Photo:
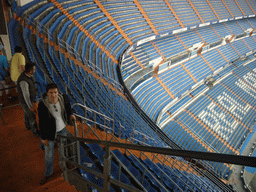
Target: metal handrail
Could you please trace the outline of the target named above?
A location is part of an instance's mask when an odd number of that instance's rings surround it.
[[[40,98],[42,98],[42,91],[41,84],[38,82],[34,82],[39,85],[41,93],[40,91]],[[6,90],[18,87],[16,85],[8,88],[4,88],[0,89],[0,91]]]
[[[218,162],[226,163],[245,166],[256,167],[256,157],[237,155],[224,154],[220,153],[200,152],[196,151],[182,150],[167,148],[158,147],[150,146],[143,146],[134,144],[122,143],[115,142],[109,141],[104,141],[100,140],[90,139],[75,137],[62,136],[58,136],[58,137],[77,141],[89,143],[93,143],[105,146],[106,147],[114,147],[128,149],[137,150],[141,151],[154,153],[166,155],[175,156],[186,158],[192,158],[211,161]]]
[[[80,118],[84,121],[93,123],[98,125],[102,127],[104,127],[105,130],[104,131],[108,130],[112,130],[113,134],[114,132],[114,128],[115,122],[118,123],[119,127],[120,127],[119,132],[120,133],[122,133],[122,130],[125,130],[125,127],[118,121],[113,118],[111,118],[101,113],[90,108],[85,105],[83,105],[79,103],[76,103],[72,105],[72,109],[73,108],[76,106],[83,108],[85,111],[85,116],[87,111],[88,111],[94,114],[94,118],[93,120],[89,118],[82,116],[78,114],[75,114],[76,116]],[[145,140],[148,139],[152,140],[154,142],[154,146],[156,143],[155,139],[137,130],[133,129],[133,131],[131,132],[129,140],[132,141],[136,141],[141,144],[145,144]],[[108,122],[112,121],[113,125],[114,126],[110,128],[110,127],[104,124],[102,124],[98,122],[96,122],[96,115],[103,117],[105,123],[105,120],[110,121]],[[139,134],[143,136],[144,141],[142,142],[134,138],[134,135],[138,134]]]
[[[187,158],[193,158],[212,161],[218,162],[222,162],[240,165],[256,167],[256,157],[240,156],[215,153],[203,152],[197,152],[193,151],[181,150],[166,148],[147,146],[136,145],[136,144],[121,143],[109,141],[105,141],[99,140],[64,136],[57,136],[61,139],[63,138],[77,142],[77,149],[78,151],[79,142],[84,143],[93,143],[103,145],[105,148],[106,154],[104,158],[104,169],[103,174],[98,173],[87,168],[81,165],[80,164],[80,158],[78,162],[72,161],[66,158],[63,152],[63,161],[69,163],[74,166],[85,170],[94,174],[99,177],[104,179],[104,190],[109,189],[110,183],[117,184],[115,185],[121,186],[125,189],[131,189],[130,186],[125,185],[118,181],[111,179],[110,174],[111,159],[113,155],[110,151],[110,147],[114,147],[128,149],[137,150],[141,151],[167,155],[176,156]],[[63,169],[65,180],[68,180],[67,174],[71,170]],[[92,185],[88,180],[86,184]],[[166,191],[168,191],[165,187],[161,185]],[[62,149],[65,146],[61,145]],[[148,170],[144,167],[146,172]],[[99,187],[96,188],[101,191]],[[161,182],[156,179],[157,182]]]
[[[176,159],[175,160],[172,156],[171,160],[172,159],[173,166],[180,169],[182,171],[184,171],[186,166],[184,167],[179,164]],[[164,160],[160,160],[158,156],[154,154],[151,155],[153,155],[153,159],[157,159],[159,161],[163,163],[169,160],[168,157],[164,156],[160,156],[165,159]],[[105,131],[107,134],[110,133],[113,139],[115,140],[119,140],[112,134],[115,134],[111,132],[108,132]],[[187,178],[191,183],[195,183],[193,181],[181,172],[182,176]],[[89,128],[89,130],[91,130],[100,141],[101,139],[101,138],[97,136],[96,132]],[[170,181],[172,181],[170,177],[163,172],[162,173],[164,176],[165,174],[165,177],[170,179]],[[85,137],[83,129],[83,124],[82,126],[82,138],[84,138]],[[142,142],[138,142],[141,143],[143,145],[145,145],[145,136]],[[145,156],[149,158],[146,154],[142,152],[141,155]],[[131,139],[128,141],[134,142],[135,139]],[[132,153],[128,150],[125,152],[127,152],[132,155]],[[188,187],[186,182],[183,184],[185,185],[189,188],[190,188],[189,185]],[[177,176],[175,172],[171,171],[175,175]],[[108,140],[107,138],[106,136],[106,140]],[[196,170],[195,168],[194,166],[194,170]],[[145,171],[147,171],[148,172],[146,168]],[[189,165],[191,166],[194,164]],[[132,135],[131,133],[130,137]],[[179,162],[180,160],[180,159],[178,160]],[[184,162],[186,161],[184,160],[183,160]],[[188,164],[188,162],[185,163]],[[151,172],[147,173],[150,174],[150,173]],[[174,184],[176,183],[174,182],[173,182]],[[192,166],[191,168],[193,169]],[[113,140],[112,138],[111,140]]]

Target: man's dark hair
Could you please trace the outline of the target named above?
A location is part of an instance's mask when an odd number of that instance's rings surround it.
[[[20,46],[16,46],[15,49],[15,53],[21,53],[22,51],[22,47]]]
[[[34,63],[26,63],[25,68],[25,73],[29,73],[32,69],[33,71],[33,67],[37,65]]]
[[[58,86],[58,85],[54,83],[49,83],[51,84],[47,84],[46,87],[46,92],[47,92],[51,89],[56,89],[56,87],[59,91]]]

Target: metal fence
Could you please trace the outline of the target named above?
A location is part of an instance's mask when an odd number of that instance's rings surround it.
[[[76,186],[78,190],[85,191],[89,191],[90,186],[100,191],[110,191],[110,186],[117,186],[130,191],[146,191],[142,184],[137,180],[125,166],[113,153],[110,149],[111,147],[122,148],[126,150],[126,154],[133,155],[129,150],[138,150],[141,154],[145,155],[145,152],[149,152],[155,154],[154,158],[157,158],[159,154],[170,156],[182,157],[187,158],[194,158],[204,160],[227,163],[235,164],[239,165],[250,166],[256,167],[256,157],[252,157],[231,155],[215,153],[203,152],[196,152],[184,150],[181,150],[148,146],[126,143],[115,142],[106,140],[107,141],[92,139],[86,139],[80,134],[76,122],[74,127],[75,131],[75,137],[57,136],[61,139],[67,139],[74,142],[66,145],[62,144],[61,147],[61,155],[62,159],[61,166],[63,170],[64,179],[68,181],[72,184]],[[104,157],[103,166],[103,173],[92,170],[85,166],[81,164],[81,158],[79,148],[80,147],[79,143],[90,143],[99,144],[103,146],[106,153]],[[80,173],[76,171],[78,169],[83,170],[87,172],[91,173],[97,177],[103,179],[103,188],[82,177]],[[137,188],[132,187],[120,181],[120,177],[121,169],[126,171],[129,175],[137,184]],[[111,163],[112,159],[118,162],[118,179],[114,179],[111,175]],[[155,178],[159,185],[165,191],[170,191],[163,186],[163,181]],[[200,174],[204,174],[204,170],[200,170],[200,168],[196,168],[197,172]],[[144,167],[144,171],[151,175],[154,179],[154,177],[146,167]],[[225,191],[234,191],[227,186],[223,184],[226,188],[225,187]],[[74,153],[69,153],[66,151],[74,151],[78,152],[74,155]],[[173,181],[177,188],[183,191],[177,184]],[[113,136],[112,131],[107,133]],[[68,169],[67,163],[72,166]],[[169,177],[170,181],[173,180]],[[70,146],[74,146],[71,149]],[[186,187],[190,188],[189,186]]]

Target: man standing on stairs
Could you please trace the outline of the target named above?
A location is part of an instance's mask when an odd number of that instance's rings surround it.
[[[17,80],[17,86],[18,92],[19,102],[22,107],[24,111],[24,115],[25,125],[27,130],[31,130],[36,137],[40,137],[39,131],[37,127],[36,117],[35,114],[36,114],[38,105],[37,106],[36,98],[37,94],[38,94],[35,81],[33,75],[34,74],[36,69],[35,64],[36,63],[27,63],[25,66],[25,71],[21,74]]]
[[[40,182],[41,185],[45,183],[53,172],[54,154],[54,145],[57,135],[62,135],[67,136],[68,132],[66,125],[71,125],[73,119],[75,122],[76,118],[72,113],[73,112],[71,108],[70,102],[67,95],[63,94],[59,94],[58,86],[53,83],[46,85],[46,94],[43,99],[39,104],[38,108],[39,126],[41,132],[41,136],[45,151],[45,172]],[[60,145],[60,141],[57,139],[58,145]],[[61,154],[60,153],[59,148],[57,153]],[[66,142],[63,139],[62,142]],[[61,157],[60,160],[61,162]]]
[[[22,47],[18,46],[16,46],[15,49],[15,53],[12,58],[11,63],[10,71],[11,79],[17,86],[17,81],[20,75],[25,69],[25,58],[23,54],[22,53]]]

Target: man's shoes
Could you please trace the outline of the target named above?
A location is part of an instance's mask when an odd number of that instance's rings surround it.
[[[44,175],[40,181],[40,185],[42,185],[46,183],[50,176],[46,176]]]

